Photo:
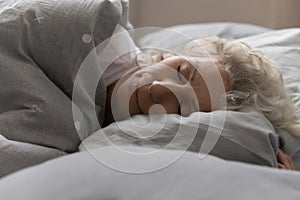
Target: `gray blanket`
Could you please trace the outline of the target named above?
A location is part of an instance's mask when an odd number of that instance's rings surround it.
[[[171,165],[157,171],[140,174],[133,174],[121,172],[110,168],[98,161],[90,154],[86,152],[82,152],[54,160],[41,165],[24,170],[2,179],[0,182],[0,194],[4,200],[17,200],[21,199],[26,200],[54,200],[105,200],[109,199],[120,200],[148,200],[165,199],[180,200],[184,199],[193,200],[205,199],[206,200],[222,200],[226,199],[235,200],[280,200],[284,199],[293,200],[300,200],[300,173],[234,162],[225,161],[215,157],[209,156],[203,159],[199,159],[198,155],[194,153],[185,153],[181,158]],[[158,164],[159,160],[150,160],[147,162],[139,161],[130,163],[120,157],[120,161],[134,167],[146,166]],[[93,154],[106,154],[111,157],[115,157],[113,149],[109,147],[93,152]],[[141,152],[150,150],[142,147],[128,147],[128,151]],[[177,153],[176,151],[165,151],[165,156],[170,157]]]
[[[127,21],[127,2],[115,0],[64,0],[6,0],[0,2],[0,114],[0,150],[0,177],[8,173],[43,161],[63,154],[76,151],[81,141],[74,124],[72,106],[76,107],[71,100],[74,81],[77,72],[82,62],[91,50],[110,36],[118,23],[127,28],[131,25]],[[77,107],[77,111],[81,113],[81,109]],[[20,155],[25,156],[20,160]]]

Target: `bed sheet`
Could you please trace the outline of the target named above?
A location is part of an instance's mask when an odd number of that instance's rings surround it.
[[[152,172],[140,174],[136,174],[124,173],[105,165],[98,161],[90,154],[86,152],[81,152],[50,161],[43,164],[20,171],[4,178],[0,182],[0,194],[3,199],[15,200],[19,199],[28,200],[50,200],[55,199],[60,200],[79,200],[86,199],[93,200],[112,199],[119,200],[123,199],[140,200],[166,199],[179,200],[185,199],[194,200],[202,199],[211,200],[222,200],[226,199],[235,200],[264,200],[268,199],[277,200],[287,199],[292,200],[300,200],[300,172],[295,172],[268,168],[264,167],[223,160],[212,156],[200,160],[197,154],[186,152],[180,159],[168,166],[159,170]],[[133,162],[120,157],[119,160],[125,163],[129,166],[135,167],[147,166],[152,165],[160,161],[156,159],[146,161],[142,160]],[[107,147],[100,150],[94,150],[93,154],[106,154],[112,157],[116,156],[111,147]],[[144,147],[135,147],[129,146],[126,150],[137,152],[149,151],[149,149]],[[172,157],[177,151],[164,151],[165,156]]]
[[[156,148],[158,150],[169,149],[185,151],[190,151],[205,154],[210,154],[221,158],[255,164],[273,167],[277,167],[276,154],[278,143],[278,138],[272,126],[264,116],[250,106],[239,111],[225,111],[221,110],[207,113],[205,112],[196,112],[187,117],[182,117],[176,114],[170,115],[152,115],[154,116],[139,115],[135,116],[130,119],[114,123],[97,131],[83,141],[79,147],[81,151],[96,149],[111,145],[117,146],[130,145]]]
[[[251,36],[272,31],[272,29],[260,26],[249,24],[244,23],[226,22],[218,22],[214,23],[187,24],[173,26],[165,28],[147,28],[137,29],[135,34],[138,36],[142,34],[142,37],[136,37],[136,43],[141,47],[145,47],[152,46],[158,48],[170,50],[177,52],[180,52],[184,45],[191,40],[196,39],[212,36],[218,36],[223,38],[232,39],[237,39]]]

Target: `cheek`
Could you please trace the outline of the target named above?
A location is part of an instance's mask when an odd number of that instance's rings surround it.
[[[212,110],[211,103],[211,99],[210,94],[207,87],[201,87],[200,91],[199,89],[197,94],[198,98],[198,102],[200,111],[205,112],[211,112]]]
[[[203,97],[199,99],[199,101],[200,111],[207,112],[211,112],[212,110],[211,105],[211,101],[209,96],[203,96]]]

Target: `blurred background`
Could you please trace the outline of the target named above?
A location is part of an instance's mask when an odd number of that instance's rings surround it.
[[[300,0],[130,0],[129,17],[134,27],[168,27],[173,25],[195,23],[224,22],[235,22],[248,23],[267,27],[277,29],[293,27],[300,27]]]

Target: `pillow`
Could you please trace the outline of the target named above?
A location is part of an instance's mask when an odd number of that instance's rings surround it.
[[[128,29],[129,25],[125,18],[120,21],[122,15],[126,16],[124,11],[122,14],[122,5],[126,7],[126,2],[103,0],[25,0],[17,1],[9,0],[0,2],[0,61],[0,88],[1,94],[0,105],[0,133],[9,140],[24,142],[55,148],[68,152],[77,151],[80,140],[74,125],[72,113],[72,106],[77,107],[70,101],[75,76],[81,64],[87,55],[93,48],[111,35],[119,21]]]
[[[158,28],[151,28],[141,29],[141,33],[145,32],[149,33],[144,36],[140,38],[137,38],[137,44],[142,47],[149,46],[171,50],[176,52],[180,52],[183,46],[193,39],[197,39],[216,35],[217,36],[230,39],[236,39],[250,36],[258,34],[267,32],[273,30],[268,28],[249,24],[226,22],[222,23],[213,23],[191,24],[171,26],[166,29]]]
[[[208,156],[204,159],[199,160],[197,154],[188,152],[175,162],[166,167],[163,162],[157,158],[133,160],[129,162],[126,158],[120,156],[118,162],[124,164],[119,168],[113,168],[105,163],[100,163],[91,154],[84,152],[80,152],[60,158],[23,170],[1,179],[0,184],[0,192],[3,198],[1,199],[18,200],[51,200],[55,199],[64,200],[126,200],[130,199],[135,200],[139,199],[148,200],[158,199],[187,200],[203,199],[212,200],[222,200],[226,199],[235,200],[247,199],[264,200],[278,200],[282,199],[299,200],[300,192],[300,173],[298,172],[274,169],[258,166],[235,162],[231,162],[220,159],[213,156]],[[93,151],[94,155],[106,154],[113,159],[117,156],[112,146]],[[138,147],[130,146],[126,150],[136,152],[145,152],[153,150],[145,147]],[[165,157],[173,157],[178,152],[165,150],[159,154]],[[143,170],[144,173],[137,173]]]
[[[251,107],[247,107],[238,112],[232,111],[224,111],[220,110],[209,113],[201,112],[192,113],[189,117],[182,117],[178,115],[154,115],[152,116],[136,115],[132,119],[114,123],[105,128],[101,129],[83,141],[79,147],[80,150],[90,150],[110,145],[122,146],[126,145],[143,146],[161,149],[162,148],[166,149],[187,150],[195,152],[199,152],[200,148],[212,144],[212,150],[208,153],[226,159],[276,167],[276,154],[278,143],[278,137],[269,121],[260,113]],[[215,136],[219,140],[212,140]],[[206,140],[203,138],[210,136]]]

